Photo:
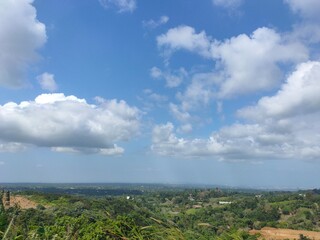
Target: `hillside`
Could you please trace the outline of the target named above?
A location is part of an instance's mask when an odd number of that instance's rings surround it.
[[[27,189],[11,188],[11,205],[6,207],[1,206],[0,219],[0,237],[6,234],[5,239],[163,239],[264,239],[319,239],[320,223],[320,196],[318,191],[287,192],[238,191],[229,189],[191,188],[145,188],[141,191],[140,187],[130,186],[122,186],[122,190],[119,195],[94,195],[91,187],[77,186],[71,188],[76,189],[82,194],[71,194],[59,193],[59,188],[52,189],[53,193],[49,193],[47,188],[34,188]],[[137,195],[126,195],[127,191],[133,193],[132,189],[136,191]],[[106,190],[111,186],[100,187]]]

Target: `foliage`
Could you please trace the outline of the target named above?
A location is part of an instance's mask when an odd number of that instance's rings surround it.
[[[258,236],[248,234],[249,229],[259,229],[265,226],[313,230],[320,231],[320,198],[317,192],[312,191],[311,195],[292,192],[266,192],[260,193],[224,191],[217,189],[167,189],[145,191],[144,194],[132,195],[129,199],[125,196],[93,196],[57,194],[38,192],[25,192],[24,196],[38,203],[38,207],[34,209],[20,209],[16,206],[6,210],[0,204],[0,237],[6,231],[10,220],[14,219],[13,223],[9,230],[7,239],[71,239],[97,240],[110,239],[164,239],[197,239],[201,240],[212,239],[222,240],[241,239],[255,240]],[[307,239],[304,235],[299,239]],[[221,202],[228,202],[222,205]]]

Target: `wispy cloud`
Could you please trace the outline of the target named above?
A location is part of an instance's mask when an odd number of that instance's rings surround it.
[[[157,20],[155,20],[151,19],[147,21],[143,21],[142,23],[144,27],[150,29],[154,29],[160,26],[165,24],[169,21],[169,17],[167,16],[162,16]]]
[[[46,72],[42,74],[38,76],[37,75],[37,79],[40,85],[43,90],[47,90],[51,92],[57,91],[58,87],[55,81],[54,76],[55,75]]]
[[[212,0],[212,3],[216,6],[225,8],[230,10],[234,10],[241,6],[241,5],[243,2],[243,0]]]
[[[320,18],[319,14],[320,8],[320,1],[316,0],[303,0],[305,1],[297,0],[284,0],[290,7],[292,10],[294,12],[301,15],[304,18],[314,20],[312,19],[316,19],[319,20]]]
[[[187,71],[183,68],[179,68],[178,70],[173,71],[173,72],[169,70],[163,71],[160,69],[156,67],[152,67],[150,70],[150,74],[152,78],[157,79],[164,79],[166,82],[166,86],[169,88],[174,88],[179,86],[187,76],[188,75]]]
[[[106,9],[113,8],[117,8],[119,13],[128,12],[132,12],[136,9],[137,5],[136,0],[99,0],[100,5]]]

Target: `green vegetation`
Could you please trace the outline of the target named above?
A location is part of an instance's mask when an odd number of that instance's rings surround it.
[[[226,240],[231,239],[255,239],[259,238],[248,234],[249,229],[260,229],[265,226],[281,228],[287,228],[320,231],[320,196],[318,191],[298,192],[238,192],[229,190],[209,189],[182,189],[174,188],[154,189],[150,188],[142,191],[136,188],[137,195],[131,195],[128,200],[127,195],[113,196],[75,195],[44,192],[40,189],[23,191],[18,193],[39,204],[35,209],[21,209],[18,205],[6,209],[0,203],[0,238],[7,232],[5,239],[82,239],[86,240],[121,239],[210,239]],[[301,235],[300,239],[308,239]],[[15,188],[13,194],[18,194]]]

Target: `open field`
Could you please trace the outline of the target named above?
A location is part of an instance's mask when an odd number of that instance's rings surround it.
[[[10,205],[14,205],[17,204],[21,208],[23,209],[36,208],[38,204],[36,202],[32,201],[27,198],[22,196],[17,195],[15,196],[11,196],[11,198]]]
[[[320,240],[320,232],[308,231],[302,230],[282,229],[267,227],[265,227],[260,230],[251,230],[250,233],[251,234],[261,233],[261,238],[259,239],[274,240],[294,239],[299,239],[301,233],[302,234],[310,239],[319,240]]]
[[[16,195],[15,196],[11,195],[10,198],[10,207],[17,205],[22,209],[25,209],[36,208],[38,204],[36,202],[32,201],[25,197],[24,196]],[[7,205],[6,208],[8,207]]]

